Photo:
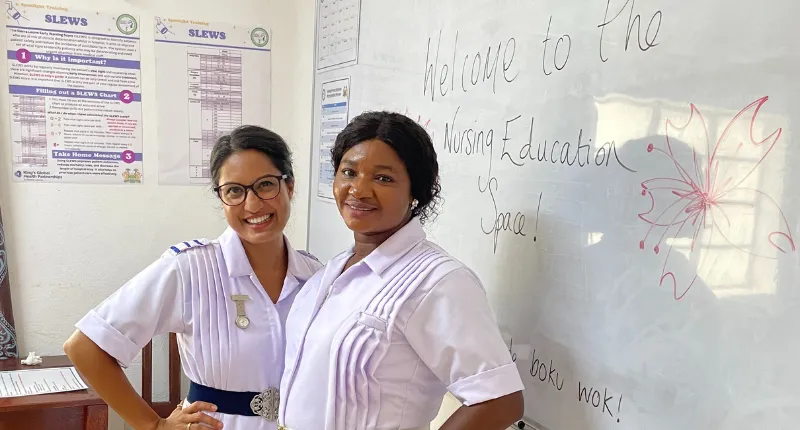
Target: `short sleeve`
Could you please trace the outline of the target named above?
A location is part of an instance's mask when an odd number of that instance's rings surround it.
[[[154,336],[171,332],[182,332],[184,327],[183,316],[183,292],[182,281],[177,258],[170,256],[163,256],[135,276],[81,319],[76,325],[78,329],[119,362],[121,366],[128,367],[137,354]]]
[[[489,306],[484,289],[474,274],[466,268],[460,268],[446,275],[430,290],[410,316],[404,333],[410,345],[434,374],[447,385],[447,389],[463,403],[468,406],[494,399],[523,390],[522,380],[502,337],[495,318]]]

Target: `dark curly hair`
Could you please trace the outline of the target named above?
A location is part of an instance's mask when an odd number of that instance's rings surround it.
[[[338,135],[331,151],[334,172],[338,171],[339,165],[345,153],[354,146],[368,140],[377,139],[390,146],[404,163],[410,177],[412,197],[419,203],[412,210],[412,216],[417,217],[421,223],[435,219],[442,201],[437,157],[432,140],[428,134],[418,123],[404,115],[392,112],[379,111],[377,112],[365,112],[355,117]]]
[[[291,150],[283,138],[277,134],[260,126],[250,125],[244,125],[235,129],[229,134],[221,136],[213,146],[210,156],[210,169],[213,185],[218,187],[222,164],[233,154],[246,150],[256,150],[267,156],[281,173],[287,175],[286,183],[292,183],[294,179]]]

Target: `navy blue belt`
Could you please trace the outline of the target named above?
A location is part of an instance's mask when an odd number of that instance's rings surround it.
[[[272,387],[262,392],[243,392],[223,390],[205,386],[191,381],[187,398],[188,403],[201,401],[217,405],[217,412],[224,414],[247,416],[260,416],[272,422],[277,420],[279,401],[279,393],[277,388]]]

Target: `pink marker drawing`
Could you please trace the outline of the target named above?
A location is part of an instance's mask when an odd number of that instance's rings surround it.
[[[412,114],[410,108],[407,106],[404,111],[394,110],[394,112],[404,115],[414,120],[430,135],[431,139],[435,141],[435,131],[431,128],[432,119],[423,116],[419,114]]]
[[[737,244],[729,238],[736,229],[743,228],[742,221],[730,218],[729,212],[745,213],[753,223],[757,222],[756,214],[772,213],[778,224],[763,233],[754,228],[752,249],[766,244],[782,253],[795,251],[796,247],[787,219],[776,201],[764,192],[744,185],[745,181],[754,173],[772,150],[782,135],[782,128],[774,130],[765,137],[757,136],[756,117],[769,97],[763,97],[748,105],[732,118],[715,144],[710,141],[707,124],[698,108],[692,103],[687,124],[677,125],[666,119],[666,149],[649,144],[646,151],[664,156],[674,169],[675,176],[648,179],[641,183],[641,195],[649,199],[651,205],[647,211],[639,214],[639,218],[651,226],[638,246],[643,250],[650,245],[656,254],[660,254],[666,237],[691,237],[689,253],[702,252],[698,270],[705,259],[705,252],[714,237],[719,237],[739,251],[759,257],[775,258]],[[677,261],[671,245],[667,244],[659,286],[672,285],[674,300],[681,300],[690,290],[698,277],[697,270],[692,277],[676,272],[671,265]],[[691,148],[691,160],[679,160],[675,140],[681,135],[686,135]]]
[[[413,119],[421,125],[424,129],[428,130],[428,128],[431,122],[431,119],[428,119],[424,120],[422,116],[423,115],[416,115],[416,118],[414,118],[414,115],[410,114],[410,112],[408,107],[407,106],[403,114],[404,115],[412,119]]]

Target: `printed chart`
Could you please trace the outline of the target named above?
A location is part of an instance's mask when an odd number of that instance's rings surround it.
[[[64,11],[45,10],[7,2],[6,28],[9,87],[11,149],[14,180],[22,182],[135,183],[142,183],[142,131],[140,53],[138,20],[132,15],[70,10],[68,14]]]
[[[47,168],[48,163],[47,144],[47,127],[46,104],[43,96],[14,95],[15,102],[12,106],[13,127],[18,128],[19,136],[18,144],[20,149],[14,156],[14,164]]]
[[[270,32],[263,27],[214,23],[180,18],[155,17],[157,99],[159,110],[159,183],[173,185],[209,184],[211,174],[209,165],[211,151],[219,138],[245,123],[268,127],[270,123],[270,69],[271,65]]]
[[[339,133],[347,125],[349,118],[350,77],[346,77],[322,83],[319,146],[319,175],[317,195],[321,198],[333,199],[332,187],[335,174],[331,161],[331,150]]]
[[[317,69],[322,70],[336,66],[350,65],[356,63],[358,58],[359,27],[360,13],[360,0],[320,0],[318,8],[317,49]]]
[[[34,368],[30,369],[0,372],[0,398],[5,398],[76,391],[89,389],[73,367],[62,367],[60,368]]]
[[[188,103],[189,115],[190,179],[206,180],[210,177],[209,166],[209,157],[214,144],[219,137],[242,125],[242,56],[240,51],[220,48],[209,49],[192,47],[188,49],[187,57],[189,86]]]

